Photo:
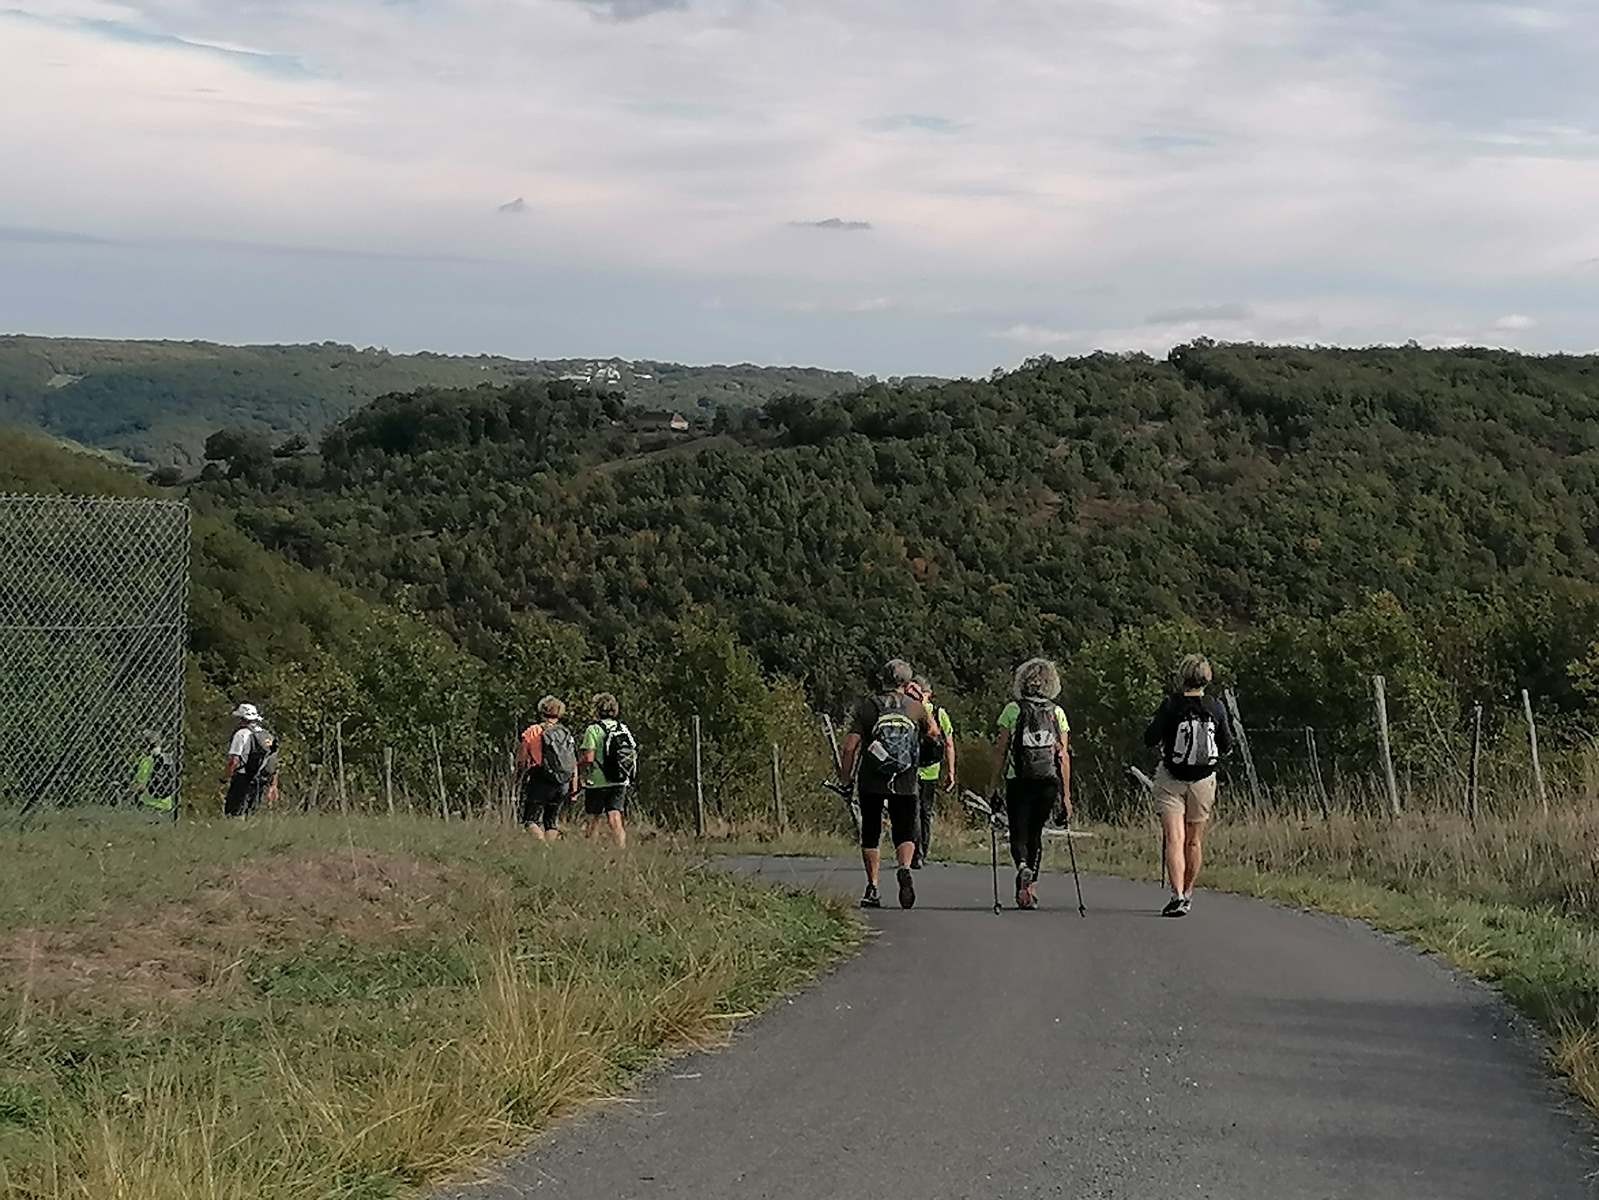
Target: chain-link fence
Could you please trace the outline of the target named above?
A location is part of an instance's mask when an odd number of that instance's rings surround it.
[[[182,770],[183,691],[189,581],[190,517],[186,503],[159,500],[0,495],[0,807],[26,815],[51,805],[124,803],[167,814],[175,812]]]

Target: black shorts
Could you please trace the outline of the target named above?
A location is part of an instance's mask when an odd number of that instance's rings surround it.
[[[621,813],[625,811],[625,787],[619,786],[595,787],[590,786],[584,789],[584,811],[587,816],[596,817],[612,812]]]
[[[862,794],[860,798],[861,818],[861,846],[866,849],[877,849],[881,841],[883,812],[886,806],[890,819],[893,842],[896,847],[916,840],[918,798],[916,794],[883,796]]]
[[[537,825],[547,831],[555,831],[560,809],[567,797],[568,789],[556,781],[530,776],[522,783],[520,821],[523,826],[529,828]]]

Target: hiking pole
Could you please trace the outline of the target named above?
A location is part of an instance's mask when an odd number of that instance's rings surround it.
[[[993,913],[998,916],[1003,910],[999,896],[998,881],[997,827],[994,823],[990,821],[991,854],[993,889]]]
[[[1080,918],[1086,918],[1086,909],[1084,904],[1079,873],[1075,856],[1074,840],[1070,835],[1070,825],[1068,820],[1066,827],[1067,835],[1066,839],[1068,846],[1072,871],[1076,888]]]

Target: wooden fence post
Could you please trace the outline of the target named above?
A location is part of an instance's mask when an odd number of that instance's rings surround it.
[[[786,811],[781,789],[780,752],[778,744],[774,742],[772,746],[771,778],[776,825],[779,835],[786,833],[787,827]]]
[[[1385,691],[1385,680],[1381,674],[1372,677],[1379,738],[1379,745],[1389,806],[1392,817],[1401,816],[1401,805],[1393,763]]]
[[[1537,730],[1528,689],[1522,689],[1521,695],[1528,732],[1532,765],[1536,786],[1537,795],[1543,816],[1548,816],[1549,807],[1544,778],[1542,774],[1537,737]]]
[[[338,793],[341,813],[348,813],[345,771],[342,749],[342,719],[335,726],[335,739]]]
[[[384,759],[384,781],[385,795],[388,814],[392,818],[396,814],[393,790],[393,747],[385,746],[383,751]]]
[[[1468,810],[1469,818],[1474,825],[1479,818],[1479,772],[1483,708],[1480,701],[1473,706],[1473,734],[1468,779]]]
[[[1264,808],[1264,799],[1247,734],[1233,689],[1229,688],[1224,690],[1224,697],[1231,721],[1233,733],[1237,741],[1244,764],[1251,797],[1251,803],[1257,809]]]
[[[439,736],[436,729],[430,729],[435,762],[437,787],[441,814],[443,820],[448,821],[450,817],[440,750]]]
[[[693,778],[695,797],[695,821],[696,837],[703,839],[706,835],[706,819],[703,790],[701,747],[701,718],[697,713],[691,717],[693,756]]]
[[[1313,783],[1324,820],[1330,819],[1330,802],[1319,764],[1319,758],[1314,729],[1307,725],[1304,730],[1306,740],[1309,764]]]

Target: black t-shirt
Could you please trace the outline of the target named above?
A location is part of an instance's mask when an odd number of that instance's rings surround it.
[[[870,743],[878,720],[891,704],[898,704],[902,712],[924,732],[927,718],[925,707],[919,702],[897,693],[864,697],[855,708],[849,732],[861,737],[863,755],[866,745]],[[918,769],[913,767],[886,783],[870,777],[869,773],[861,772],[860,777],[862,794],[912,796],[917,795]]]
[[[1214,724],[1217,758],[1223,757],[1231,751],[1233,738],[1227,713],[1221,702],[1209,696],[1192,696],[1177,693],[1166,696],[1146,731],[1144,740],[1147,746],[1160,747],[1163,761],[1173,778],[1193,783],[1215,774],[1215,765],[1192,766],[1173,762],[1175,740],[1180,724],[1197,709],[1210,716]]]

